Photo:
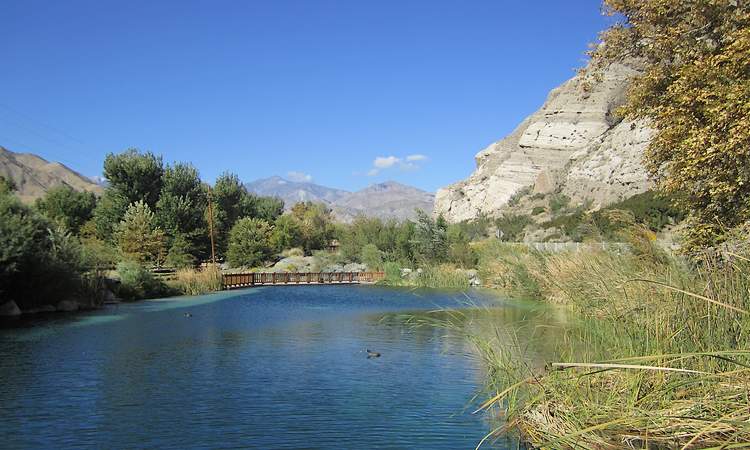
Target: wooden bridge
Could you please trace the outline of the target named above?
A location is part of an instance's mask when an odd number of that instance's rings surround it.
[[[253,273],[226,273],[222,274],[222,282],[224,290],[256,286],[271,285],[327,284],[372,284],[385,278],[384,272],[327,272],[287,273],[283,272],[277,273],[268,273],[257,272]]]

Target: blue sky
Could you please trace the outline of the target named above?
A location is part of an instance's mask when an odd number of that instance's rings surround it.
[[[165,161],[192,161],[207,182],[229,169],[246,181],[278,174],[351,190],[392,178],[430,191],[468,176],[474,167],[473,156],[480,149],[509,133],[522,119],[542,105],[548,91],[568,78],[584,63],[584,51],[610,20],[600,15],[600,0],[474,1],[316,1],[158,1],[0,0],[0,56],[0,144],[14,151],[33,152],[51,160],[60,161],[86,175],[99,175],[105,154],[133,147],[164,155]]]

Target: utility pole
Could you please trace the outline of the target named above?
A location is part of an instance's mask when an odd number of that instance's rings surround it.
[[[211,187],[209,184],[208,189],[208,217],[209,231],[211,247],[211,259],[214,266],[216,265],[215,250],[214,234],[213,219],[213,209],[211,191]]]

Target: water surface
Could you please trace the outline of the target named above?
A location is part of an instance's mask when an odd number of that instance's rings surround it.
[[[258,288],[194,297],[125,304],[95,312],[27,320],[0,331],[0,441],[4,448],[157,448],[400,449],[409,448],[454,449],[473,448],[490,428],[481,416],[470,415],[471,398],[481,390],[483,374],[469,344],[457,333],[430,327],[415,328],[398,319],[400,313],[417,313],[441,307],[463,307],[463,295],[436,291],[416,291],[369,286],[291,286]],[[527,312],[476,292],[471,298],[503,308],[509,321],[520,321]],[[382,358],[366,359],[365,347],[382,353]],[[494,446],[515,448],[512,442],[500,440]]]

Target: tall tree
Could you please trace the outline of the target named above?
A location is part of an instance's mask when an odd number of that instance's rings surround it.
[[[179,242],[179,248],[184,249],[186,244],[190,254],[200,257],[205,257],[208,250],[206,245],[207,237],[205,214],[207,203],[207,195],[200,180],[198,171],[190,164],[177,163],[172,166],[168,166],[164,172],[161,192],[155,210],[157,224],[172,238],[179,236],[186,242]]]
[[[159,264],[164,260],[164,253],[165,237],[162,230],[156,226],[155,216],[147,204],[141,200],[128,206],[122,221],[118,226],[115,235],[120,251],[128,257],[141,263],[147,262]]]
[[[74,234],[78,234],[82,225],[92,218],[96,202],[96,198],[94,194],[90,192],[79,192],[67,186],[61,186],[50,189],[42,198],[36,200],[35,207],[44,215],[49,219],[63,227],[66,230]]]
[[[229,263],[232,267],[249,266],[254,266],[263,262],[270,256],[272,249],[270,239],[272,230],[270,225],[266,220],[251,218],[243,218],[236,222],[232,229],[230,234],[227,258]]]
[[[118,154],[109,153],[105,158],[104,165],[104,174],[110,184],[110,188],[117,190],[128,199],[129,203],[144,201],[150,208],[154,208],[159,198],[163,181],[164,168],[161,156],[157,156],[150,152],[140,152],[136,149],[130,149],[122,153]]]
[[[597,71],[614,62],[637,60],[645,65],[643,73],[632,82],[622,114],[629,119],[646,119],[655,132],[645,155],[646,166],[658,181],[659,188],[673,195],[679,205],[689,212],[688,247],[702,247],[721,241],[723,232],[750,221],[750,6],[747,1],[729,0],[686,1],[682,0],[604,0],[609,12],[623,19],[602,35],[602,43],[592,53],[592,67]]]

